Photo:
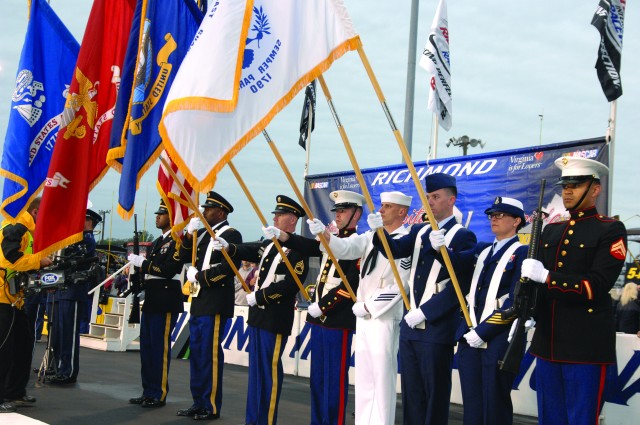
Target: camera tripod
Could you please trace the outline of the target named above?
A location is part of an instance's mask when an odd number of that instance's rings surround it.
[[[45,384],[50,378],[48,377],[57,375],[57,366],[55,359],[53,344],[55,327],[54,323],[55,301],[55,297],[56,289],[48,293],[51,294],[51,299],[50,304],[48,298],[45,304],[46,306],[51,305],[47,312],[47,342],[44,354],[39,368],[34,369],[38,376],[37,381]]]

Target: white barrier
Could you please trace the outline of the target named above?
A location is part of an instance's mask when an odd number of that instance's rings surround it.
[[[600,425],[623,425],[637,423],[640,416],[640,339],[634,335],[617,334],[617,358],[618,362],[617,373],[612,372],[608,378],[605,394],[604,421]],[[305,320],[307,311],[296,311],[292,333],[287,342],[282,359],[285,373],[309,378],[310,365],[309,326]],[[249,308],[236,306],[234,319],[230,320],[225,330],[223,345],[225,356],[225,363],[248,366],[248,335],[246,322]],[[535,358],[527,353],[512,393],[515,414],[537,416],[536,395],[531,378],[535,363]],[[462,404],[458,372],[454,369],[451,399],[453,403]],[[350,383],[354,384],[354,367],[349,372]],[[188,312],[180,320],[186,323]],[[351,362],[354,366],[353,346]],[[180,337],[176,334],[175,341]],[[400,387],[398,378],[398,392]]]

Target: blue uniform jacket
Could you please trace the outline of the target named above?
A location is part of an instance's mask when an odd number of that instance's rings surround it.
[[[449,282],[444,290],[434,295],[420,307],[427,320],[426,329],[411,329],[403,319],[401,323],[401,339],[408,340],[420,340],[426,342],[455,345],[454,335],[461,317],[459,313],[460,307],[453,285]],[[441,261],[443,265],[437,278],[437,283],[448,278],[449,274],[440,256],[431,246],[429,239],[430,229],[422,237],[420,253],[418,259],[413,258],[412,261],[417,261],[413,291],[410,295],[418,303],[424,292],[426,285],[426,281],[434,261]],[[417,235],[425,224],[412,226],[408,235],[393,239],[385,232],[394,258],[412,257]],[[449,252],[453,252],[468,250],[475,248],[477,240],[475,234],[466,228],[462,228],[456,233],[449,246]],[[455,273],[463,294],[468,293],[471,275],[467,273]],[[373,243],[384,254],[384,250],[376,233],[373,239]],[[449,230],[457,223],[452,219],[443,225],[443,229]]]
[[[450,253],[450,257],[456,271],[461,270],[473,277],[473,272],[478,266],[483,268],[477,284],[475,298],[475,314],[478,325],[475,329],[477,334],[487,343],[499,335],[507,337],[513,319],[505,321],[501,319],[501,311],[509,308],[513,303],[513,293],[520,276],[522,261],[526,259],[528,247],[524,245],[516,249],[503,271],[496,298],[500,299],[508,293],[509,297],[505,300],[500,309],[495,309],[493,314],[482,321],[480,319],[486,303],[490,283],[496,267],[504,252],[514,243],[518,241],[517,237],[510,240],[490,257],[486,258],[484,264],[477,264],[478,257],[483,250],[492,244],[488,243],[479,243],[474,249],[457,253],[455,252]],[[462,321],[459,326],[456,335],[456,340],[460,339],[469,329],[466,323]],[[489,301],[495,302],[495,299]]]

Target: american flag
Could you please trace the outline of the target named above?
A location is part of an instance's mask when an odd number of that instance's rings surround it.
[[[197,203],[196,192],[195,192],[179,170],[178,167],[169,156],[166,151],[162,151],[161,157],[167,163],[186,190],[186,194],[180,189],[180,185],[175,181],[171,173],[165,167],[164,163],[161,162],[158,172],[157,188],[168,209],[172,228],[172,236],[176,239],[180,236],[184,227],[186,226],[188,217],[194,212],[188,207],[189,203],[188,198],[190,198]]]

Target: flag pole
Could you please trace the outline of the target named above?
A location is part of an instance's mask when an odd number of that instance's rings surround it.
[[[361,170],[356,159],[346,132],[340,120],[332,100],[331,94],[323,76],[321,74],[318,79],[322,88],[335,122],[350,160],[358,181],[361,187],[363,195],[371,212],[375,212],[375,207],[365,181]],[[380,228],[376,231],[382,244],[392,270],[393,274],[406,308],[410,310],[411,308],[404,286],[392,254],[387,240],[384,235],[384,230]]]
[[[274,143],[265,129],[262,132],[273,153],[286,176],[301,205],[309,219],[313,219],[313,215],[304,197],[297,186],[287,166]],[[337,260],[330,249],[327,241],[321,233],[317,235],[327,254],[333,263],[334,266],[352,299],[356,303],[357,298]]]
[[[418,193],[433,230],[438,230],[437,222],[429,205],[424,188],[420,185],[420,180],[409,154],[405,146],[400,133],[389,110],[386,100],[365,53],[359,39],[357,50],[369,78],[380,102],[402,154]],[[462,292],[456,276],[446,246],[441,246],[440,252],[444,260],[446,268],[448,272],[459,302],[463,315],[468,326],[472,328],[472,323],[470,319],[469,313],[464,296]]]
[[[606,142],[609,148],[609,172],[607,189],[608,191],[607,195],[608,209],[607,215],[612,216],[612,205],[613,183],[614,159],[614,152],[615,130],[617,114],[617,99],[610,103],[610,113],[606,137]]]
[[[248,189],[242,178],[238,172],[232,161],[228,161],[228,165],[240,185],[262,224],[266,227],[268,224],[264,215],[263,215],[250,191]],[[277,238],[275,237],[271,239],[281,256],[285,264],[306,300],[311,302],[311,298],[299,278]]]
[[[211,227],[206,220],[182,183],[166,160],[161,155],[159,158],[167,171],[174,180],[175,183],[188,201],[188,207],[193,210],[195,215],[199,218],[209,234],[214,239],[216,239],[215,234]],[[238,279],[247,293],[251,292],[244,279],[240,274],[237,268],[227,253],[224,249],[220,251]],[[192,250],[196,249],[195,240],[192,246]]]
[[[310,158],[310,142],[312,130],[312,124],[314,117],[314,108],[309,106],[309,124],[307,130],[307,137],[305,141],[306,160],[305,161],[304,178],[306,178],[308,174],[309,170]]]
[[[430,154],[431,159],[436,159],[437,157],[438,134],[439,132],[439,122],[438,115],[434,113],[433,114],[433,123],[434,127],[433,131],[432,150],[432,158]]]

